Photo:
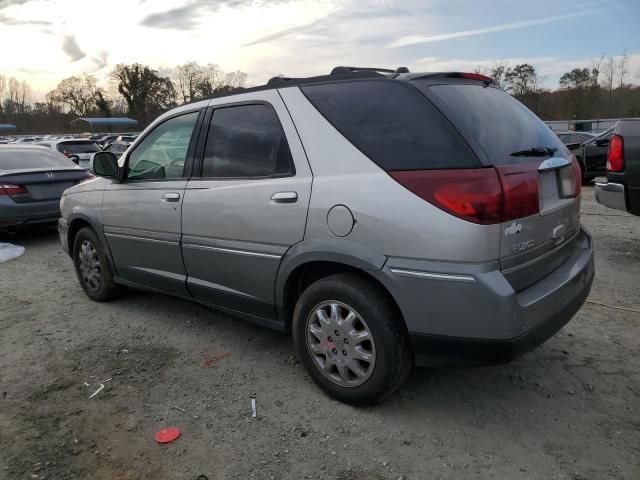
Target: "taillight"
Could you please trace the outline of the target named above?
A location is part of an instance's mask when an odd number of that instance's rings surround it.
[[[489,77],[478,73],[460,73],[460,77],[462,78],[481,81],[486,82],[490,82],[493,80]]]
[[[622,137],[618,135],[613,135],[611,139],[609,144],[609,148],[607,158],[607,170],[613,172],[620,172],[624,170],[624,142]]]
[[[518,164],[496,167],[502,187],[503,199],[502,217],[501,218],[503,222],[536,214],[539,210],[538,179],[538,171],[539,161],[530,163]]]
[[[435,170],[405,171],[393,171],[389,173],[395,180],[418,196],[452,214],[468,221],[481,224],[501,223],[502,191],[496,170],[492,168],[475,169]]]
[[[538,176],[538,162],[504,166],[493,168],[407,171],[393,171],[389,173],[396,181],[418,196],[447,212],[470,222],[481,224],[495,224],[533,215],[539,212]]]
[[[10,195],[8,196],[20,195],[28,193],[26,189],[22,185],[4,184],[0,184],[0,195]]]

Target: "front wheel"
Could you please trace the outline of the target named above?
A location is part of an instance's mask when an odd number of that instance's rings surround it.
[[[84,227],[77,234],[74,241],[73,250],[73,260],[77,276],[82,287],[88,297],[95,301],[104,302],[113,299],[120,291],[119,286],[114,283],[114,275],[105,251],[95,232],[90,227]]]
[[[386,292],[371,281],[354,274],[337,274],[317,281],[303,292],[295,308],[292,328],[295,346],[298,354],[314,381],[333,397],[351,403],[374,403],[380,401],[402,385],[411,371],[413,355],[401,316]]]

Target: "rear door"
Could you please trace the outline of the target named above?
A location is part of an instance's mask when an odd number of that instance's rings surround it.
[[[102,210],[104,233],[115,261],[118,275],[125,280],[169,292],[184,295],[188,294],[185,284],[186,274],[184,269],[180,247],[181,221],[181,209],[190,166],[189,162],[195,147],[195,132],[200,112],[199,108],[177,114],[161,122],[145,135],[127,155],[123,162],[126,172],[123,182],[113,182],[104,193]]]
[[[472,145],[487,166],[493,166],[498,172],[503,192],[503,199],[510,218],[502,224],[500,255],[502,269],[517,290],[532,284],[558,266],[569,252],[561,246],[576,236],[580,228],[580,182],[576,180],[578,169],[572,155],[553,132],[534,114],[518,101],[500,89],[472,82],[424,85],[420,86],[447,115],[454,125]]]
[[[192,295],[199,300],[268,319],[274,317],[274,282],[281,259],[289,247],[303,239],[312,180],[310,168],[291,119],[277,91],[273,90],[233,97],[241,103],[215,105],[197,171],[189,183],[183,206],[182,229],[182,252],[188,276],[187,284]]]

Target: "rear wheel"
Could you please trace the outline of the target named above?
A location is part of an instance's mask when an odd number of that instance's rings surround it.
[[[73,250],[73,257],[76,274],[83,289],[89,298],[96,301],[103,302],[111,300],[119,293],[120,289],[113,281],[114,275],[103,247],[92,228],[84,227],[77,234],[74,241]]]
[[[303,292],[294,310],[293,329],[294,341],[298,354],[314,381],[332,396],[340,400],[353,403],[373,403],[381,400],[402,385],[411,371],[413,355],[402,319],[385,291],[368,280],[354,274],[337,274],[317,281]]]

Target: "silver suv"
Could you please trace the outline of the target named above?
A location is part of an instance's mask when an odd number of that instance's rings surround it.
[[[534,348],[558,331],[581,307],[590,290],[594,274],[592,239],[579,223],[581,173],[576,161],[555,135],[533,113],[481,75],[460,73],[418,74],[339,68],[326,76],[303,79],[274,78],[266,86],[179,107],[157,118],[117,161],[108,151],[95,154],[91,166],[99,177],[67,190],[61,202],[60,240],[73,259],[81,286],[92,300],[105,301],[114,298],[123,286],[162,292],[210,305],[293,335],[297,352],[313,379],[332,396],[347,402],[378,401],[402,385],[414,364],[505,362]]]

